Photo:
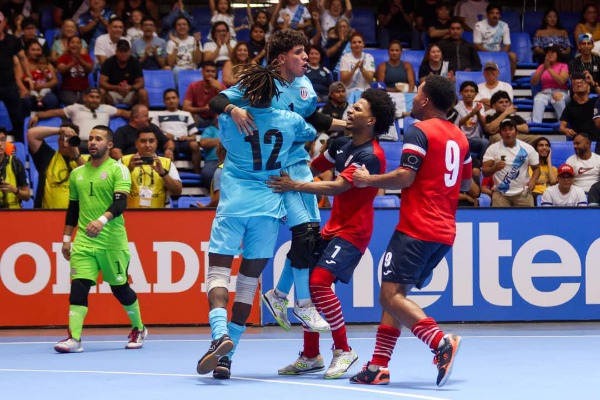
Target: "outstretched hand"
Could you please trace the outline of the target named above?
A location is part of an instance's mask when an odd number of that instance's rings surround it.
[[[287,173],[281,171],[281,175],[269,176],[269,180],[266,181],[268,187],[272,188],[274,192],[278,193],[282,193],[295,190],[297,182],[292,180]]]
[[[360,188],[369,186],[369,183],[370,173],[364,164],[360,168],[355,170],[352,177],[354,185],[355,186]]]
[[[253,134],[253,131],[257,130],[257,126],[254,122],[254,118],[251,113],[239,107],[235,107],[231,111],[230,115],[238,128],[239,132],[249,136]]]

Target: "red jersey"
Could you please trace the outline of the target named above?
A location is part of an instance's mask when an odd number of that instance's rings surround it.
[[[364,253],[370,241],[373,229],[374,210],[373,201],[378,192],[377,188],[368,187],[358,188],[354,186],[352,176],[355,170],[364,164],[371,174],[381,174],[385,172],[386,165],[384,153],[377,140],[374,139],[359,146],[353,146],[351,137],[342,137],[332,142],[327,151],[315,159],[311,164],[314,169],[322,172],[335,167],[335,174],[341,176],[352,185],[350,189],[336,196],[334,200],[330,218],[322,229],[321,233],[324,239],[330,240],[334,237],[340,237],[351,243]]]
[[[79,92],[84,91],[89,87],[89,81],[88,77],[89,73],[86,73],[83,67],[78,62],[68,70],[68,71],[62,74],[62,79],[61,90],[66,90]],[[69,64],[74,60],[70,54],[67,52],[61,55],[57,60],[57,64]],[[88,63],[93,64],[92,60],[88,54],[82,54],[80,57]]]
[[[471,159],[468,142],[463,132],[451,122],[437,118],[433,118],[417,123],[409,128],[405,134],[400,168],[408,168],[417,172],[415,179],[411,186],[401,191],[400,222],[395,229],[419,240],[453,245],[456,234],[456,224],[455,219],[461,180],[470,179],[472,174]]]

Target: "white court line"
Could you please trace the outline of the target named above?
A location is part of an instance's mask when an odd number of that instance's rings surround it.
[[[231,377],[232,380],[238,380],[271,383],[315,387],[368,393],[379,394],[383,394],[395,397],[423,400],[450,400],[446,398],[404,393],[392,391],[370,389],[362,387],[353,387],[321,384],[300,382],[296,382],[268,379],[249,378],[237,377]],[[18,372],[41,373],[60,373],[83,374],[129,375],[134,376],[150,376],[173,377],[194,377],[198,378],[198,375],[188,374],[162,373],[114,371],[58,370],[26,369],[0,369],[0,372]]]
[[[464,339],[472,338],[483,339],[525,339],[556,338],[584,338],[600,338],[600,333],[593,335],[467,335],[459,335]],[[274,342],[297,341],[303,341],[302,337],[296,338],[245,338],[240,341],[247,342]],[[212,339],[155,339],[151,338],[146,340],[146,342],[189,342],[210,343]],[[16,342],[0,342],[0,346],[5,345],[19,345],[42,344],[55,344],[56,340],[52,341],[38,341]],[[125,340],[90,340],[86,339],[84,343],[121,343]],[[375,337],[351,338],[350,336],[349,340],[354,341],[369,340],[374,341]],[[397,340],[417,340],[417,337],[401,337]],[[323,340],[332,340],[329,338],[323,338]]]

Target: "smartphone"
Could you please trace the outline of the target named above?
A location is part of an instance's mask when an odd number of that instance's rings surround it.
[[[143,156],[139,158],[142,160],[142,164],[146,164],[150,165],[154,164],[154,160],[153,157],[149,156]]]

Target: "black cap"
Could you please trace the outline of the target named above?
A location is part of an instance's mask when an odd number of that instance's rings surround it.
[[[119,39],[116,45],[116,49],[118,50],[127,51],[131,49],[129,41],[128,41],[125,39]]]
[[[544,51],[546,52],[551,51],[559,52],[562,48],[562,46],[560,46],[557,44],[553,43],[549,43],[548,45],[544,47]]]
[[[517,125],[513,118],[509,117],[503,119],[500,124],[500,129],[501,129],[505,126],[509,125],[513,127],[516,127]]]

